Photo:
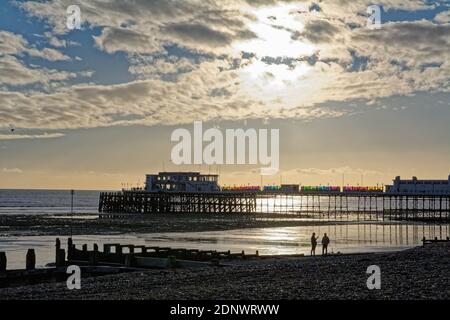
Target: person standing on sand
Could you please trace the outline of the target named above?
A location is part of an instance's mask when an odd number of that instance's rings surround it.
[[[326,233],[324,233],[324,235],[322,239],[322,247],[323,245],[322,251],[322,255],[326,255],[328,254],[327,249],[328,245],[330,242],[330,240]]]
[[[311,256],[315,256],[315,252],[317,244],[317,241],[319,237],[316,237],[314,232],[311,237]]]

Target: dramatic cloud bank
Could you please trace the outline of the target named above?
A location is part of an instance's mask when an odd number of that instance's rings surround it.
[[[32,17],[51,27],[45,36],[54,48],[36,49],[20,35],[0,30],[0,127],[12,123],[17,127],[47,129],[84,128],[128,124],[174,124],[218,119],[287,118],[311,119],[344,116],[348,111],[323,106],[327,101],[367,100],[373,103],[376,99],[396,95],[409,95],[419,91],[448,92],[450,80],[450,11],[441,12],[430,20],[384,22],[381,29],[371,30],[366,27],[366,9],[373,1],[350,1],[200,0],[165,0],[157,1],[135,0],[131,6],[120,0],[55,0],[43,2],[27,1],[16,4]],[[51,62],[66,62],[73,59],[55,48],[65,48],[67,34],[99,30],[90,36],[95,49],[107,54],[125,53],[133,80],[110,85],[96,83],[87,77],[87,82],[67,84],[68,80],[81,76],[79,72],[27,65],[22,58],[28,56],[41,58]],[[385,10],[432,10],[434,6],[423,0],[379,0]],[[68,31],[65,22],[66,7],[78,3],[82,12],[83,30]],[[27,84],[43,84],[43,90],[28,89]]]

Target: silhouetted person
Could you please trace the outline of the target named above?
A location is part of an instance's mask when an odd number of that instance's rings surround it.
[[[322,255],[327,255],[328,252],[327,251],[328,244],[330,243],[330,240],[326,233],[324,233],[324,235],[322,239]]]
[[[311,256],[315,256],[315,252],[317,244],[317,241],[319,237],[316,237],[314,232],[311,237]]]

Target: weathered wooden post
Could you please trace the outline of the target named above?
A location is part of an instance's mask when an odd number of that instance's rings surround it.
[[[259,257],[259,252],[260,251],[256,250],[256,257]]]
[[[219,266],[220,264],[220,263],[219,259],[212,259],[210,262],[211,265],[214,266]]]
[[[131,254],[126,254],[125,257],[125,267],[132,267],[133,265],[133,255]]]
[[[28,249],[26,256],[26,270],[34,270],[35,268],[36,261],[36,257],[34,249]]]
[[[68,260],[72,260],[73,247],[74,247],[72,238],[68,238],[67,243],[67,258]]]
[[[98,245],[97,244],[93,244],[93,251],[98,252]]]
[[[56,252],[56,256],[55,263],[56,267],[61,267],[65,266],[65,250],[63,249],[57,249]]]
[[[56,267],[61,267],[65,265],[65,250],[63,249],[61,249],[61,242],[59,238],[56,238],[55,251],[55,263]]]
[[[98,251],[94,250],[95,251],[89,252],[89,264],[93,266],[97,265],[98,263]]]
[[[82,247],[83,252],[87,252],[88,246],[87,248],[87,244],[83,244]]]
[[[177,261],[175,256],[168,256],[168,266],[171,268],[175,268],[177,264]]]
[[[109,254],[110,252],[110,245],[108,244],[104,244],[103,247],[103,253],[105,254]]]
[[[6,272],[7,263],[7,259],[6,254],[5,252],[0,252],[0,272]]]
[[[115,248],[115,253],[118,254],[122,254],[122,247],[119,243],[119,245],[116,245]]]

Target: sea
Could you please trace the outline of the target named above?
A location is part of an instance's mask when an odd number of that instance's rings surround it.
[[[18,215],[37,214],[62,214],[69,213],[71,209],[71,194],[70,190],[14,190],[0,189],[0,214]],[[99,196],[101,191],[90,191],[78,190],[74,192],[74,212],[98,214],[98,204]]]

